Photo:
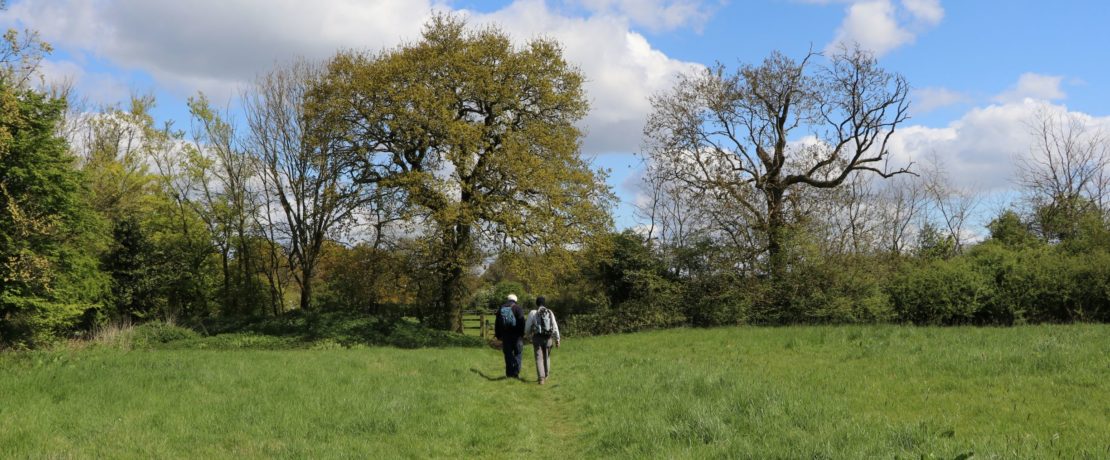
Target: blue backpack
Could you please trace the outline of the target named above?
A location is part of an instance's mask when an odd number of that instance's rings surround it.
[[[513,312],[511,304],[500,307],[499,313],[501,320],[503,326],[508,327],[516,327],[516,317]]]

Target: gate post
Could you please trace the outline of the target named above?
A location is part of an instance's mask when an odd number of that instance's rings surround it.
[[[484,310],[479,310],[480,332],[480,338],[486,338],[487,332],[487,325],[484,313]]]

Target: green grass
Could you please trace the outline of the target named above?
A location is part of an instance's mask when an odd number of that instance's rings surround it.
[[[684,329],[566,341],[554,354],[554,375],[547,386],[497,378],[502,372],[500,352],[488,348],[263,350],[120,350],[107,348],[0,355],[0,458],[47,457],[446,458],[557,456],[565,458],[960,458],[1110,458],[1110,325],[993,328],[828,327]],[[528,348],[523,375],[535,380]]]

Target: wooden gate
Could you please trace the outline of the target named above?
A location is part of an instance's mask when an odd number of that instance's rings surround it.
[[[493,327],[492,316],[483,310],[464,310],[462,313],[462,326],[464,334],[470,334],[476,331],[478,336],[482,338],[493,337]]]

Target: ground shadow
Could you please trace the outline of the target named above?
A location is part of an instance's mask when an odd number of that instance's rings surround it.
[[[470,371],[476,374],[489,381],[499,381],[511,379],[515,380],[519,380],[525,382],[535,383],[537,380],[529,380],[522,378],[512,378],[505,376],[499,376],[495,377],[487,374],[476,368],[471,368]]]

